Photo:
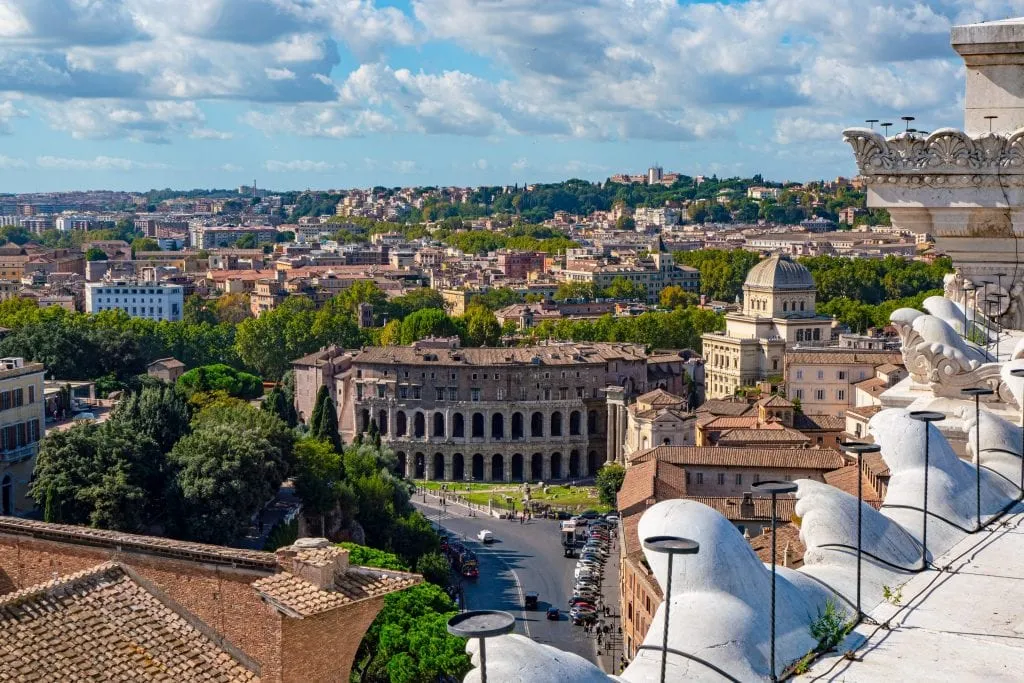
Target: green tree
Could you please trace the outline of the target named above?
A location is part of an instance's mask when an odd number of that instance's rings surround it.
[[[275,386],[271,391],[266,394],[261,405],[262,409],[276,416],[284,422],[290,427],[295,427],[297,424],[297,416],[293,402],[288,398],[288,394],[284,388],[280,386]]]
[[[341,452],[342,447],[338,424],[336,407],[326,386],[321,386],[317,395],[310,423],[310,436],[325,441],[331,445],[336,451]]]
[[[322,517],[335,511],[340,502],[344,477],[342,466],[342,456],[333,449],[330,443],[315,438],[307,438],[297,442],[295,448],[296,471],[294,479],[297,494],[302,501],[304,513],[310,518]]]
[[[200,391],[222,391],[233,397],[247,399],[256,399],[263,395],[263,388],[261,380],[254,375],[239,371],[229,366],[222,364],[214,364],[193,369],[180,376],[177,381],[177,386],[187,395]]]
[[[455,335],[457,331],[454,323],[450,317],[442,310],[434,308],[426,308],[411,313],[401,321],[400,334],[400,343],[406,345],[428,337],[447,337]]]
[[[391,299],[385,307],[389,320],[400,320],[417,311],[425,309],[437,309],[444,310],[444,299],[439,291],[424,287],[411,290],[404,295]]]
[[[482,306],[471,306],[467,311],[463,319],[465,326],[465,333],[462,340],[466,346],[496,346],[500,343],[501,327],[492,311]]]
[[[416,566],[416,571],[424,576],[426,580],[442,588],[446,588],[450,582],[450,576],[451,572],[449,564],[444,555],[439,552],[431,552],[420,556],[417,561]]]
[[[149,238],[141,237],[132,240],[131,247],[133,254],[144,252],[161,251],[158,243],[155,239]]]
[[[680,285],[670,285],[662,289],[659,295],[659,301],[662,308],[673,309],[680,307],[684,307],[697,304],[699,300],[697,296],[685,290]]]
[[[595,479],[595,483],[598,490],[599,498],[600,502],[613,508],[617,507],[617,494],[623,483],[625,475],[625,468],[616,463],[608,463],[599,469]]]
[[[189,405],[182,394],[172,384],[146,387],[123,398],[117,405],[111,414],[109,422],[122,424],[131,432],[145,435],[153,440],[162,453],[169,451],[175,442],[189,431],[190,413]]]
[[[107,254],[101,249],[97,247],[90,247],[86,253],[86,261],[94,261],[107,260],[108,258]]]
[[[621,215],[616,221],[615,226],[616,230],[624,230],[633,231],[636,227],[635,220],[631,216]]]
[[[213,301],[213,310],[217,322],[224,322],[237,324],[246,319],[252,317],[249,296],[241,293],[234,293],[232,294],[224,294]]]
[[[571,282],[561,282],[552,298],[556,301],[563,301],[580,299],[587,300],[592,300],[597,298],[597,293],[596,288],[593,283]]]
[[[615,299],[633,300],[636,299],[646,299],[646,288],[641,284],[633,281],[621,276],[614,278],[607,288],[603,291],[604,296]]]

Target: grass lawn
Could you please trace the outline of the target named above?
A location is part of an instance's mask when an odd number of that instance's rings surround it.
[[[600,504],[598,500],[596,489],[591,487],[549,486],[547,494],[541,489],[531,488],[531,500],[538,501],[558,507],[573,508],[579,507],[580,510],[593,509],[602,512],[610,511],[610,507]],[[474,492],[467,494],[463,494],[468,501],[477,504],[486,505],[493,495],[495,506],[505,507],[505,495],[511,495],[516,502],[517,509],[521,503],[521,495],[519,491],[511,492],[502,492]]]

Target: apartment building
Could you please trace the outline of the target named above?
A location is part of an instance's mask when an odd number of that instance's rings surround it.
[[[868,391],[878,383],[890,386],[906,375],[900,352],[888,350],[802,349],[787,352],[785,358],[785,374],[788,397],[799,400],[804,413],[843,417],[848,409],[857,406],[857,390],[863,381],[876,379],[876,370],[885,365],[885,379],[863,385],[863,390]],[[862,404],[870,402],[863,399]]]
[[[178,321],[182,319],[184,291],[181,285],[152,282],[121,280],[109,282],[90,282],[85,285],[86,303],[86,313],[95,313],[106,310],[122,310],[131,316],[156,320]]]
[[[670,254],[662,252],[651,254],[650,260],[618,264],[568,264],[562,271],[562,278],[569,282],[590,283],[600,290],[608,287],[619,277],[645,287],[647,303],[658,304],[661,290],[669,286],[677,285],[689,292],[700,293],[700,273],[697,269],[676,264]]]
[[[20,357],[0,358],[0,515],[21,515],[31,511],[35,506],[28,492],[40,441],[45,431],[45,403],[43,393],[44,366],[39,363],[27,363]]]
[[[210,248],[231,246],[244,236],[253,235],[257,243],[274,242],[278,233],[277,229],[271,226],[251,227],[244,227],[222,226],[215,227],[200,225],[192,225],[189,229],[189,233],[191,246],[197,249],[210,249]]]

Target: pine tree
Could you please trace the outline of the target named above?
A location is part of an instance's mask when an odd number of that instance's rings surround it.
[[[326,386],[322,386],[318,392],[316,403],[310,423],[310,434],[315,438],[327,441],[340,453],[342,448],[338,425],[336,409]]]
[[[324,406],[324,402],[329,399],[329,394],[326,386],[321,386],[316,396],[313,409],[308,426],[311,433],[315,435],[320,431]]]
[[[58,523],[61,521],[59,517],[56,496],[53,484],[47,490],[44,511],[44,521],[51,523]]]

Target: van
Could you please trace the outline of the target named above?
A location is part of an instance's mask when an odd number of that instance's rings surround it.
[[[490,544],[494,542],[494,536],[492,532],[488,530],[481,530],[478,534],[478,540],[485,544]]]

